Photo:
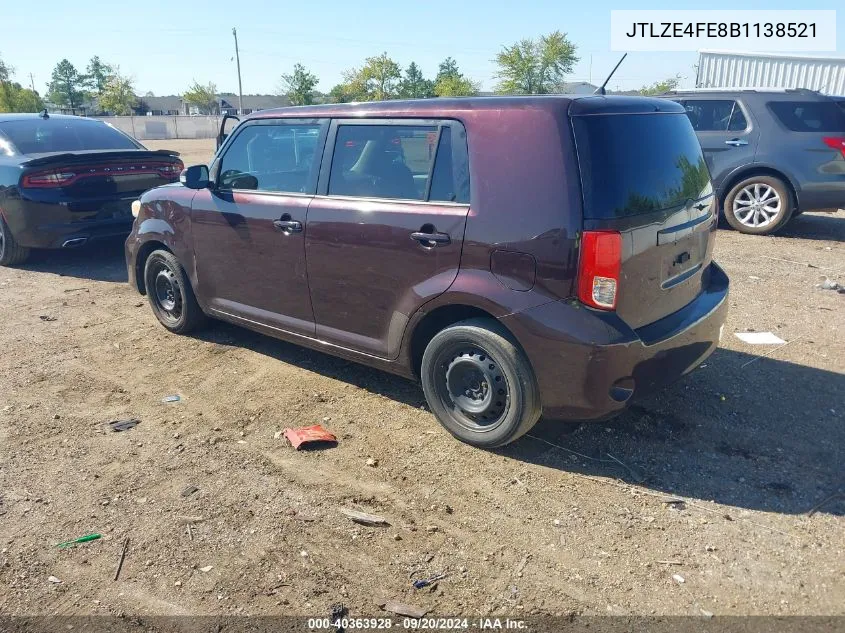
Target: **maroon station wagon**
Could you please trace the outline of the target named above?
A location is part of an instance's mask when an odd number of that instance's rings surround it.
[[[187,333],[209,316],[421,381],[428,403],[438,420],[458,439],[483,448],[507,444],[528,431],[540,418],[599,419],[620,411],[628,402],[691,371],[717,347],[727,309],[728,277],[712,260],[717,206],[700,146],[682,106],[667,100],[604,96],[550,96],[447,99],[298,107],[261,111],[239,123],[209,165],[189,167],[179,182],[147,191],[133,207],[137,217],[125,249],[131,285],[147,295],[156,317],[172,332]]]

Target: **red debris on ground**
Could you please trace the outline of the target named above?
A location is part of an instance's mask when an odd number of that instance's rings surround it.
[[[283,434],[297,451],[303,444],[320,443],[328,443],[337,444],[337,440],[335,436],[319,425],[313,425],[315,426],[303,427],[295,429],[285,428]]]

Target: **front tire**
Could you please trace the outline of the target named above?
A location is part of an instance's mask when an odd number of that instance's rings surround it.
[[[794,204],[790,190],[784,182],[777,177],[760,175],[746,178],[735,185],[725,198],[724,216],[729,225],[736,230],[746,234],[765,235],[774,233],[782,228],[790,219],[794,212]]]
[[[155,315],[163,326],[170,331],[179,334],[186,334],[196,329],[204,323],[206,318],[198,303],[185,270],[173,254],[164,250],[156,250],[151,253],[146,261],[144,271],[144,281],[149,303]]]
[[[0,215],[0,266],[11,266],[23,263],[28,259],[30,253],[30,249],[19,245],[16,241],[3,217]]]
[[[529,431],[536,423],[542,412],[539,388],[531,365],[521,348],[514,342],[508,332],[492,319],[469,319],[446,328],[434,336],[426,348],[422,359],[421,374],[422,385],[428,404],[440,423],[454,436],[463,442],[482,448],[498,447],[514,441]]]

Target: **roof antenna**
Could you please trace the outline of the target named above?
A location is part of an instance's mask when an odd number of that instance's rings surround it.
[[[594,91],[593,95],[594,94],[606,95],[606,86],[618,68],[627,56],[627,53],[624,53],[622,57],[607,77],[602,85]]]
[[[39,114],[40,118],[47,119],[49,119],[49,115],[47,110],[46,108]]]

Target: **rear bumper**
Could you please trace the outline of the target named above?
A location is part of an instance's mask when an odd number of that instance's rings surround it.
[[[825,210],[833,211],[841,208],[845,208],[845,174],[835,182],[813,183],[804,185],[801,191],[798,195],[798,206],[802,211]]]
[[[31,248],[59,248],[78,245],[92,240],[127,236],[131,231],[133,220],[130,206],[133,198],[108,201],[110,208],[117,209],[108,213],[100,211],[82,212],[70,209],[66,204],[50,204],[20,200],[4,205],[4,215],[12,233],[20,245]]]
[[[718,347],[721,329],[726,319],[729,282],[725,272],[713,262],[708,288],[681,310],[638,330],[631,329],[615,314],[589,309],[576,302],[553,302],[506,317],[501,321],[513,332],[529,356],[540,386],[544,417],[570,419],[594,419],[607,417],[621,410],[635,398],[652,392],[673,382],[695,368]]]

